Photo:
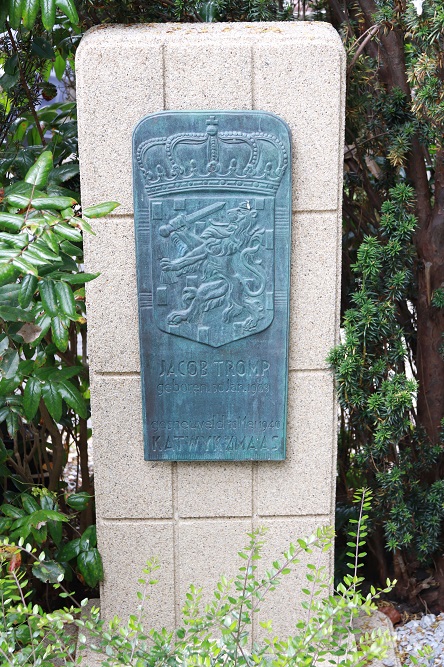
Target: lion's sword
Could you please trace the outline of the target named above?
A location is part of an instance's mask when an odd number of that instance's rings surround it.
[[[160,235],[166,238],[175,233],[186,246],[190,249],[190,241],[194,241],[200,244],[202,240],[188,229],[186,234],[181,233],[183,228],[194,222],[196,222],[204,218],[210,214],[220,210],[225,206],[225,202],[218,202],[207,206],[191,214],[180,214],[171,220],[166,224],[160,227],[159,232]]]
[[[204,218],[210,214],[220,210],[225,206],[225,202],[219,202],[207,206],[198,210],[190,214],[186,214],[182,213],[177,216],[164,225],[159,228],[159,234],[165,238],[171,237],[173,241],[179,241],[187,250],[191,250],[195,247],[201,246],[202,240],[187,227],[191,224]],[[161,282],[165,284],[172,284],[177,282],[177,277],[168,272],[161,271]]]

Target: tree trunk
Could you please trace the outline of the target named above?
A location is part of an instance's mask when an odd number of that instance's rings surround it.
[[[444,345],[444,309],[434,307],[431,303],[434,291],[444,287],[444,149],[441,149],[436,158],[435,183],[435,202],[433,212],[427,223],[420,226],[416,240],[419,262],[417,313],[417,372],[419,385],[418,402],[418,423],[423,426],[430,440],[434,445],[440,441],[441,421],[444,417],[444,359],[442,354]]]

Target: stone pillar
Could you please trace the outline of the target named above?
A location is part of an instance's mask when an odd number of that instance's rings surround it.
[[[114,199],[122,204],[112,215],[95,223],[96,236],[85,237],[86,271],[100,271],[100,277],[87,285],[88,324],[98,537],[105,570],[101,602],[105,616],[129,614],[137,606],[138,579],[147,556],[158,555],[161,561],[160,580],[149,601],[149,621],[156,627],[177,625],[186,590],[192,582],[210,592],[220,574],[233,575],[238,565],[237,551],[248,541],[247,533],[260,524],[269,528],[264,560],[277,557],[290,541],[334,520],[336,436],[336,408],[332,376],[326,367],[326,355],[338,339],[342,164],[345,78],[343,49],[337,33],[326,23],[285,23],[217,24],[152,24],[141,26],[114,26],[95,28],[83,38],[76,59],[82,199],[84,206]],[[131,137],[134,126],[146,114],[163,110],[208,110],[265,110],[281,116],[291,128],[293,147],[293,219],[287,456],[284,462],[229,462],[177,463],[144,461],[133,214]],[[290,632],[296,619],[299,589],[303,586],[304,572],[287,577],[264,608],[263,617],[272,616],[276,632]]]

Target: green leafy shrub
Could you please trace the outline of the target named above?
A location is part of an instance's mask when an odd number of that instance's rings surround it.
[[[54,667],[55,661],[60,665],[74,665],[75,641],[72,624],[79,609],[74,607],[57,610],[51,613],[45,613],[41,606],[29,600],[31,594],[26,574],[20,567],[23,553],[27,554],[34,559],[36,567],[44,561],[44,553],[42,558],[36,557],[36,550],[29,545],[23,548],[3,543],[0,547],[0,598],[1,606],[0,641],[0,656],[1,664],[10,667]],[[53,588],[58,591],[62,584],[54,582]],[[70,596],[66,592],[60,594],[64,597]],[[62,581],[63,575],[59,575],[58,582]]]
[[[84,322],[84,283],[94,278],[96,274],[86,274],[80,270],[79,260],[82,256],[82,231],[92,232],[89,219],[106,215],[118,205],[113,202],[85,209],[80,216],[76,200],[72,197],[47,193],[48,181],[53,171],[52,153],[44,151],[22,180],[5,189],[0,215],[0,316],[3,322],[3,332],[0,336],[0,423],[5,422],[15,450],[3,449],[2,464],[8,463],[25,481],[33,482],[29,452],[17,452],[19,427],[25,422],[33,433],[35,449],[34,456],[48,457],[47,449],[51,449],[52,469],[56,471],[57,479],[48,485],[54,489],[63,466],[63,451],[58,451],[57,446],[60,436],[56,425],[66,418],[67,410],[72,409],[82,420],[87,418],[87,408],[77,376],[81,375],[82,367],[64,356],[67,350],[70,336],[76,333],[75,324]],[[39,438],[33,421],[38,413],[46,425],[48,437]],[[49,436],[53,440],[48,447]],[[7,475],[8,469],[2,471]]]
[[[42,2],[31,0],[5,0],[0,3],[0,64],[3,73],[0,79],[0,143],[2,150],[0,161],[0,184],[6,185],[18,178],[22,178],[46,145],[53,153],[55,165],[61,165],[65,159],[72,159],[76,154],[77,133],[75,119],[75,104],[68,103],[39,108],[41,102],[53,100],[58,92],[57,87],[49,80],[54,71],[60,87],[69,87],[73,81],[74,59],[75,51],[81,36],[74,0],[46,0]]]
[[[94,588],[103,577],[103,570],[101,558],[97,548],[96,529],[93,524],[80,533],[75,526],[75,514],[68,515],[60,511],[56,495],[44,489],[35,488],[29,493],[8,494],[11,501],[0,506],[0,511],[3,516],[0,520],[0,536],[11,544],[28,544],[33,548],[41,548],[45,558],[36,562],[28,558],[22,559],[22,565],[27,568],[28,576],[32,576],[44,583],[55,584],[62,576],[65,581],[72,582],[75,575],[89,587]],[[84,509],[90,498],[84,493],[70,494],[66,503],[79,509]],[[78,535],[72,539],[68,539],[71,534]],[[38,582],[34,580],[34,590]]]
[[[63,177],[78,167],[69,163],[54,167],[52,153],[45,149],[23,179],[5,188],[0,210],[0,318],[2,325],[0,336],[0,427],[4,435],[0,456],[1,474],[11,487],[2,489],[5,502],[1,505],[0,532],[15,542],[20,538],[45,549],[51,564],[51,577],[33,567],[33,574],[42,580],[52,581],[62,573],[68,578],[72,565],[88,586],[95,586],[101,577],[101,562],[96,547],[94,526],[84,527],[74,538],[75,526],[67,524],[66,511],[70,508],[82,511],[88,507],[89,494],[85,492],[64,497],[60,480],[70,443],[75,442],[81,430],[85,432],[88,415],[88,375],[85,360],[75,353],[76,347],[69,341],[77,338],[85,321],[84,284],[96,276],[82,272],[82,232],[92,233],[90,220],[107,214],[117,206],[115,201],[81,210],[74,197],[54,189]]]

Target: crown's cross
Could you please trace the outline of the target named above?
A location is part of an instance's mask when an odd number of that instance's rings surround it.
[[[208,118],[206,122],[207,128],[207,133],[209,137],[208,154],[208,166],[210,172],[215,171],[219,156],[219,144],[217,135],[218,129],[218,121],[214,115],[213,115]]]

